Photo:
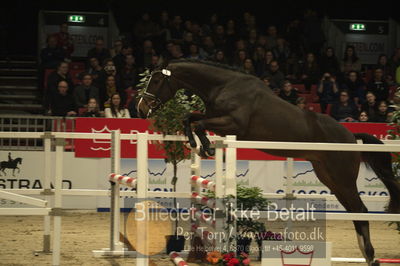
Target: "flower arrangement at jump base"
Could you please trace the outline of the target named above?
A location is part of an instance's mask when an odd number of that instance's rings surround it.
[[[235,252],[222,253],[217,251],[212,251],[214,252],[208,252],[207,255],[207,261],[211,264],[216,265],[237,266],[250,265],[250,259],[248,254],[243,252],[238,255],[237,256]]]

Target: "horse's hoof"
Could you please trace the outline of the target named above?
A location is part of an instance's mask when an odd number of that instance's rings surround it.
[[[215,155],[215,149],[213,148],[209,148],[205,150],[205,152],[207,155],[207,156],[211,157]]]

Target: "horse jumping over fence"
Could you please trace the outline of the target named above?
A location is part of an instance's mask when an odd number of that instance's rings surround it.
[[[379,140],[369,134],[353,134],[328,115],[321,114],[303,110],[279,98],[270,90],[257,77],[240,72],[229,67],[209,62],[188,60],[177,60],[170,62],[165,69],[153,71],[151,77],[138,102],[138,113],[144,118],[148,117],[152,112],[174,96],[178,89],[184,88],[198,96],[205,102],[206,114],[189,117],[187,124],[193,123],[195,132],[199,137],[205,152],[209,154],[213,153],[205,133],[206,129],[222,136],[229,135],[236,135],[238,140],[302,142],[355,143],[358,138],[369,144],[383,144]],[[303,158],[311,162],[319,180],[331,190],[342,205],[350,212],[368,212],[358,193],[356,182],[361,160],[369,164],[388,190],[390,195],[390,201],[388,207],[389,212],[400,213],[400,185],[395,179],[391,166],[391,153],[373,152],[363,152],[280,150],[262,150],[267,153],[284,157]],[[353,221],[357,235],[360,248],[369,266],[374,262],[374,249],[371,243],[368,221]],[[189,126],[187,133],[192,148],[197,146]]]
[[[1,171],[5,174],[3,175],[7,175],[5,171],[5,169],[13,169],[12,175],[15,176],[15,170],[17,169],[19,174],[20,170],[20,167],[19,169],[18,164],[22,164],[22,158],[19,157],[11,161],[4,161],[0,162],[0,171]]]

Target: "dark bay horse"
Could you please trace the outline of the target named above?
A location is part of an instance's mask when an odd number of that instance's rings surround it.
[[[208,62],[188,60],[171,61],[165,69],[154,71],[138,103],[138,113],[145,118],[155,109],[173,97],[178,89],[184,88],[200,97],[205,102],[206,110],[205,115],[197,115],[188,119],[189,123],[193,122],[195,132],[199,137],[204,149],[210,153],[209,143],[204,134],[205,129],[222,136],[229,135],[236,135],[238,140],[270,141],[309,142],[356,143],[356,139],[362,139],[364,143],[377,144],[383,143],[369,134],[353,134],[329,116],[321,114],[303,110],[279,98],[270,90],[257,77],[236,71],[228,67]],[[390,195],[389,212],[400,213],[400,185],[395,179],[391,166],[391,153],[371,152],[362,153],[355,152],[263,150],[267,153],[284,157],[303,158],[311,162],[319,180],[329,188],[343,206],[350,212],[367,212],[367,208],[362,202],[357,189],[356,181],[361,160],[367,162],[387,188]],[[368,221],[353,221],[355,227],[360,248],[369,265],[374,261],[374,249],[370,240],[369,225]],[[190,140],[193,136],[190,130],[186,132]],[[191,139],[190,143],[193,147],[196,143]]]
[[[11,161],[4,161],[0,162],[0,171],[1,171],[6,175],[5,169],[13,169],[12,175],[15,176],[15,169],[17,169],[19,174],[20,170],[18,166],[18,164],[22,164],[22,158],[19,158],[19,157]]]

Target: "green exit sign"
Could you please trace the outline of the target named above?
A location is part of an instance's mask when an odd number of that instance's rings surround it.
[[[350,24],[350,30],[353,31],[365,31],[366,29],[366,25],[361,23],[354,23]]]
[[[79,15],[70,15],[68,19],[69,22],[78,23],[84,23],[85,21],[85,16]]]

